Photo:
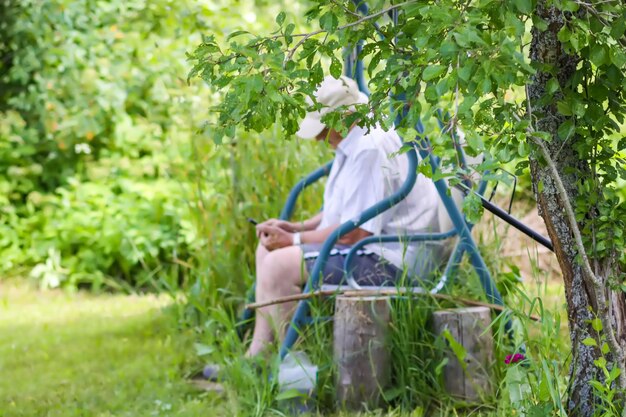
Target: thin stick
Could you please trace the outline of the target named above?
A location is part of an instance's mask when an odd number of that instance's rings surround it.
[[[486,307],[499,312],[508,311],[505,307],[495,304],[487,303],[469,299],[442,294],[420,293],[415,293],[408,291],[393,289],[387,290],[350,290],[344,291],[324,290],[282,297],[263,302],[247,304],[244,308],[252,310],[268,306],[303,300],[321,296],[343,295],[352,297],[379,296],[407,295],[428,296],[437,299],[458,302],[465,305]],[[528,316],[532,321],[540,322],[541,318],[532,314]]]
[[[364,16],[355,21],[336,28],[335,31],[340,31],[360,24],[369,20],[374,19],[391,11],[416,2],[415,0],[411,0],[391,6],[373,14]],[[290,61],[298,48],[308,39],[319,34],[328,32],[327,30],[321,29],[312,32],[300,34],[294,34],[290,37],[303,37],[295,45],[294,47],[290,49],[283,63]],[[283,37],[283,35],[278,35],[273,38]]]

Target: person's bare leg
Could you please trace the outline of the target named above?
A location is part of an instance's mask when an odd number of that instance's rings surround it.
[[[263,262],[265,258],[270,252],[260,243],[259,243],[257,247],[255,257],[255,261],[256,271],[258,271],[260,266]]]
[[[277,298],[301,293],[301,286],[306,277],[306,271],[303,265],[301,248],[297,246],[291,246],[266,253],[262,261],[257,263],[256,302],[262,302],[269,301]],[[286,303],[257,309],[253,337],[246,356],[254,356],[260,353],[267,345],[273,341],[276,333],[280,332],[294,307],[295,303]]]

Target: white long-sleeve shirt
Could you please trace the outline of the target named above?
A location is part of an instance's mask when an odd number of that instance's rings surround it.
[[[398,153],[402,144],[396,132],[392,130],[386,132],[380,128],[372,129],[369,133],[356,125],[338,145],[334,162],[325,188],[323,216],[319,228],[358,219],[362,212],[399,189],[406,179],[408,172],[408,159],[405,153]],[[424,232],[439,232],[437,211],[440,200],[432,180],[419,173],[414,187],[407,197],[395,206],[364,223],[361,228],[375,235],[387,234],[406,235]],[[386,243],[369,245],[365,248],[384,258],[400,269],[407,267],[412,270],[417,263],[422,243]]]

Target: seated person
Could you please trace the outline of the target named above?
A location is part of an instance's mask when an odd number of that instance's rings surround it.
[[[301,138],[325,141],[335,150],[335,159],[325,187],[322,212],[304,222],[293,222],[271,219],[256,226],[260,242],[256,254],[256,302],[264,302],[282,297],[301,293],[324,241],[340,224],[359,217],[362,212],[399,189],[407,177],[408,163],[406,155],[397,153],[401,146],[401,140],[394,130],[385,131],[378,127],[369,131],[353,124],[345,137],[338,132],[327,127],[320,121],[323,115],[342,106],[367,103],[367,97],[359,91],[355,81],[345,77],[337,79],[326,77],[316,92],[316,100],[324,106],[320,111],[307,113],[297,133]],[[340,284],[343,280],[343,264],[351,245],[368,236],[385,234],[404,235],[439,231],[437,216],[439,197],[432,181],[419,173],[413,189],[404,200],[341,238],[331,252],[323,272],[323,283]],[[416,242],[412,243],[388,243],[367,245],[359,252],[352,265],[352,275],[360,285],[393,284],[406,270],[409,276],[425,277],[439,266],[440,247],[437,242]],[[296,303],[285,303],[258,308],[251,343],[246,354],[249,358],[259,355],[277,335],[282,335]],[[219,379],[219,366],[207,365],[202,372],[207,379]]]
[[[262,302],[300,293],[324,241],[340,224],[359,217],[362,212],[399,189],[407,177],[408,163],[406,155],[397,153],[401,146],[401,141],[395,130],[385,131],[379,127],[369,130],[353,124],[345,137],[338,132],[327,127],[320,121],[323,115],[340,107],[367,102],[367,97],[359,91],[355,82],[347,77],[337,79],[326,77],[315,94],[317,101],[324,106],[320,111],[308,112],[297,133],[301,138],[325,141],[335,150],[335,159],[325,187],[322,212],[304,222],[291,222],[272,219],[256,226],[260,242],[256,255],[256,302]],[[340,284],[343,279],[343,263],[351,245],[368,236],[386,234],[406,235],[424,232],[438,232],[437,209],[440,200],[433,182],[419,173],[414,188],[404,200],[387,211],[366,222],[352,232],[342,237],[331,253],[323,273],[323,283]],[[352,266],[354,279],[361,285],[378,285],[395,282],[406,269],[410,276],[425,277],[439,265],[439,244],[416,242],[412,243],[389,243],[368,245],[359,252]],[[291,316],[295,303],[286,303],[257,309],[253,338],[247,356],[256,356],[283,330]]]

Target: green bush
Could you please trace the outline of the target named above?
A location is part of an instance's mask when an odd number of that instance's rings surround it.
[[[123,178],[116,182],[104,184],[95,182],[71,183],[68,188],[59,189],[58,198],[40,204],[36,209],[44,214],[37,228],[31,231],[29,238],[34,245],[24,248],[30,262],[42,262],[51,254],[60,254],[61,263],[67,270],[66,280],[73,286],[82,283],[97,285],[105,283],[107,276],[114,276],[133,286],[140,287],[145,285],[153,276],[176,268],[179,256],[188,257],[189,246],[195,243],[195,229],[190,222],[185,220],[186,207],[181,204],[181,189],[171,181],[138,182],[131,179]]]
[[[188,256],[188,240],[182,235],[184,204],[180,204],[182,189],[166,173],[175,163],[167,146],[175,142],[183,146],[192,134],[194,121],[188,117],[190,106],[179,106],[181,96],[192,96],[203,102],[205,95],[200,87],[185,88],[185,51],[199,38],[194,35],[180,36],[180,30],[191,33],[204,22],[195,16],[201,5],[196,1],[141,0],[131,1],[3,0],[2,4],[0,54],[0,223],[5,231],[0,245],[2,270],[5,274],[17,268],[38,265],[33,276],[54,278],[46,285],[90,283],[97,286],[114,282],[138,285],[176,259]],[[57,272],[45,275],[42,265]]]
[[[198,95],[200,90],[185,90],[185,52],[199,37],[190,35],[180,36],[182,30],[189,34],[200,28],[203,21],[195,16],[201,5],[193,1],[144,0],[96,2],[89,0],[49,0],[41,2],[26,0],[4,0],[14,12],[10,22],[4,21],[2,25],[4,42],[0,48],[7,60],[0,77],[0,91],[11,92],[2,96],[0,109],[9,109],[18,113],[21,119],[9,124],[21,138],[12,148],[12,154],[40,165],[45,175],[33,174],[28,177],[35,188],[50,191],[78,172],[88,152],[96,161],[104,152],[131,156],[151,153],[153,141],[163,140],[176,122],[176,115],[182,110],[176,104],[183,95]],[[119,137],[119,126],[133,126],[148,121],[152,128],[150,134],[143,137]],[[0,174],[8,173],[15,161],[4,152],[0,157]],[[24,192],[23,188],[15,188],[21,196]]]
[[[241,15],[232,12],[228,1],[205,3],[199,1],[143,0],[97,2],[90,0],[0,0],[0,273],[35,276],[45,286],[85,284],[118,288],[179,285],[193,275],[217,285],[241,287],[249,270],[254,244],[254,230],[240,216],[276,216],[289,186],[293,185],[303,170],[311,169],[321,161],[318,156],[299,159],[296,143],[286,143],[278,132],[244,141],[215,146],[199,127],[209,116],[210,92],[201,84],[187,85],[186,53],[199,42],[203,33],[229,34],[241,23]],[[249,1],[244,18],[253,25],[255,2]],[[260,19],[257,25],[268,24]]]

